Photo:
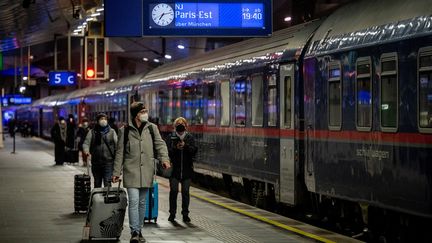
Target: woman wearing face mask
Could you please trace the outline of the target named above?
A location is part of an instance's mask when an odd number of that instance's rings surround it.
[[[193,135],[187,132],[187,122],[185,118],[179,117],[174,122],[175,131],[170,135],[170,141],[167,141],[169,154],[170,159],[173,167],[173,171],[170,180],[170,193],[169,197],[170,207],[170,215],[168,220],[174,222],[177,209],[177,196],[179,183],[181,183],[182,207],[183,222],[190,222],[189,213],[189,204],[190,200],[189,189],[193,172],[193,164],[197,150]]]
[[[110,185],[112,175],[117,143],[118,138],[115,132],[108,124],[108,118],[106,114],[102,113],[97,115],[97,123],[94,128],[89,131],[87,135],[83,144],[83,151],[87,156],[91,155],[91,167],[94,180],[94,188],[101,187],[103,180],[104,187]]]
[[[64,117],[60,116],[57,123],[55,124],[51,130],[51,138],[53,139],[55,147],[55,165],[63,165],[65,160],[65,149],[67,133],[67,126]]]
[[[90,130],[88,119],[84,117],[82,120],[82,124],[80,124],[77,133],[77,137],[79,141],[78,144],[79,151],[81,151],[83,163],[83,166],[87,166],[88,161],[88,157],[86,153],[84,153],[83,148],[83,144],[86,137],[88,133],[91,129]]]

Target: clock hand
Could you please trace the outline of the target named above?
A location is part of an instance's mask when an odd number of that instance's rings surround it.
[[[162,13],[162,14],[159,19],[160,21],[161,19],[165,14],[166,13]]]

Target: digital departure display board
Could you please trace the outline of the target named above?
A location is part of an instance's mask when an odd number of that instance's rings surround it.
[[[105,12],[106,36],[214,36],[270,36],[272,32],[272,19],[271,15],[272,9],[271,0],[244,0],[233,1],[227,0],[175,1],[171,0],[159,1],[153,1],[132,0],[127,1],[105,0]],[[130,1],[133,3],[133,9],[129,11],[125,11],[125,5]],[[142,16],[136,16],[137,8],[142,3]],[[142,33],[137,29],[142,26]],[[114,7],[121,4],[122,2],[122,6]],[[125,13],[123,18],[121,13]]]

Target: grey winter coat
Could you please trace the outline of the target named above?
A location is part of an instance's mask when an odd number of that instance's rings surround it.
[[[154,172],[155,170],[152,138],[150,133],[149,126],[152,126],[154,134],[154,140],[155,150],[157,151],[158,159],[160,162],[169,160],[167,148],[165,141],[161,137],[158,129],[155,124],[148,122],[144,126],[141,137],[137,128],[130,123],[128,126],[129,127],[128,140],[125,148],[124,143],[124,135],[125,127],[119,128],[119,136],[116,153],[113,176],[120,176],[123,170],[123,186],[127,188],[150,188],[152,185]]]

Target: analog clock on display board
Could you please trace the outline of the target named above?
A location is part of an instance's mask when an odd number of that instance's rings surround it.
[[[155,7],[152,10],[152,18],[155,24],[159,25],[160,26],[166,26],[170,24],[173,21],[174,17],[174,12],[173,8],[170,5],[163,3],[153,6]]]

